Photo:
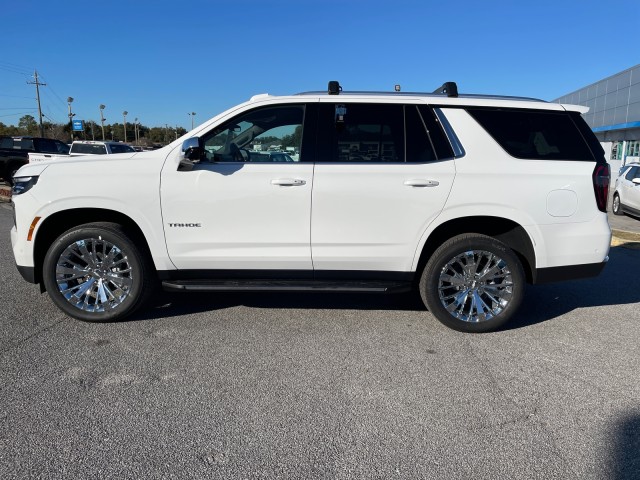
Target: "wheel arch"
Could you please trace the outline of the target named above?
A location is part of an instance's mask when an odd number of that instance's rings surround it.
[[[74,226],[91,223],[109,222],[121,225],[134,237],[138,246],[151,258],[149,246],[142,231],[135,221],[128,216],[120,212],[106,209],[92,208],[80,208],[60,211],[46,217],[38,228],[34,243],[34,281],[42,286],[42,268],[45,256],[50,246],[57,237]]]
[[[418,278],[430,257],[441,244],[454,236],[466,233],[476,233],[493,237],[504,243],[513,250],[521,261],[527,282],[532,283],[534,276],[536,262],[534,248],[531,240],[525,229],[517,223],[511,220],[499,217],[487,216],[473,216],[453,219],[438,226],[429,236],[422,249],[416,270]]]

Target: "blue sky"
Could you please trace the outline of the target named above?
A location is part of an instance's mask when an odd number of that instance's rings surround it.
[[[196,125],[257,93],[285,94],[325,89],[328,80],[339,80],[345,90],[390,90],[399,83],[404,91],[431,91],[446,81],[456,81],[461,92],[519,95],[551,100],[640,63],[639,0],[609,1],[580,0],[494,1],[335,0],[149,1],[118,1],[90,2],[38,0],[6,0],[2,8],[0,38],[4,47],[0,62],[0,123],[15,124],[25,113],[38,117],[34,86],[27,84],[36,69],[47,86],[41,87],[42,109],[47,118],[59,124],[68,121],[66,98],[72,96],[75,119],[99,121],[99,104],[105,104],[106,123],[121,122],[123,110],[128,111],[127,122],[137,118],[146,126],[176,125],[191,129],[190,112],[196,112]]]

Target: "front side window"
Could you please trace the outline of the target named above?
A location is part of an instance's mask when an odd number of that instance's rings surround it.
[[[55,141],[57,152],[61,154],[68,154],[69,152],[70,147],[66,144],[60,141],[57,140]]]
[[[121,153],[135,152],[135,150],[131,146],[124,144],[111,144],[110,146],[111,152],[112,154]]]
[[[300,161],[305,107],[301,105],[282,106],[258,108],[245,113],[204,135],[201,139],[206,160],[220,162],[287,162]]]

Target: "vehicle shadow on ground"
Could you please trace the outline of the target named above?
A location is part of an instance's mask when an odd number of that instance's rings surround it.
[[[521,328],[553,319],[579,308],[601,306],[640,303],[640,291],[637,287],[638,272],[640,272],[640,250],[630,249],[624,246],[611,247],[609,256],[610,260],[601,274],[597,277],[587,279],[541,285],[527,286],[523,303],[516,317],[505,327],[509,329]]]
[[[613,480],[626,480],[637,479],[640,471],[640,415],[631,413],[627,415],[619,420],[613,425],[610,433],[611,437],[609,460],[609,471],[604,473]]]
[[[252,308],[350,310],[426,311],[417,292],[387,295],[342,293],[169,293],[164,292],[156,300],[153,307],[139,312],[128,319],[133,321],[173,317],[243,306]],[[622,304],[640,303],[640,289],[635,287],[640,269],[640,250],[631,250],[621,246],[611,248],[609,262],[600,276],[589,279],[543,285],[527,286],[523,303],[517,315],[505,328],[512,329],[522,328],[556,318],[577,308]]]

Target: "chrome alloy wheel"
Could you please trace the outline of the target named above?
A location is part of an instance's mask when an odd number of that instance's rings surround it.
[[[127,257],[118,246],[99,237],[79,240],[69,245],[60,255],[56,263],[56,281],[59,291],[67,301],[75,307],[86,312],[103,312],[110,311],[119,306],[129,296],[133,284],[132,269]]]
[[[476,323],[490,320],[501,313],[508,305],[512,298],[514,285],[511,272],[507,263],[495,254],[482,250],[472,250],[461,253],[450,260],[441,270],[438,281],[438,293],[441,304],[454,318],[465,322]]]

